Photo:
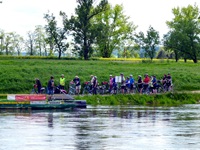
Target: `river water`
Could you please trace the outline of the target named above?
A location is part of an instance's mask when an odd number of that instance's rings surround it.
[[[200,105],[186,105],[179,107],[157,107],[123,106],[107,107],[103,106],[93,107],[90,106],[86,109],[59,111],[31,111],[1,111],[0,116],[0,150],[64,150],[68,149],[77,150],[143,150],[185,150],[192,149],[190,150],[200,149]]]

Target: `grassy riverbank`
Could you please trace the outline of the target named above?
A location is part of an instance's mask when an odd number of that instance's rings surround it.
[[[84,82],[90,80],[90,75],[92,74],[97,76],[100,84],[103,81],[108,81],[110,74],[118,76],[122,71],[126,77],[132,74],[135,79],[136,79],[138,75],[144,75],[146,72],[150,75],[156,75],[158,80],[159,79],[163,78],[163,74],[169,73],[172,75],[175,91],[184,91],[199,90],[200,84],[200,67],[199,63],[195,64],[191,62],[186,63],[182,62],[177,63],[172,61],[156,60],[152,62],[149,61],[119,60],[116,59],[112,61],[108,60],[93,60],[88,61],[78,60],[67,60],[45,59],[17,59],[17,56],[15,59],[11,57],[12,58],[5,58],[0,60],[0,94],[30,93],[34,83],[34,78],[39,78],[41,81],[43,86],[46,86],[50,76],[53,75],[55,78],[55,82],[58,86],[60,74],[64,74],[67,80],[67,84],[66,88],[68,88],[69,81],[73,79],[76,74],[81,78],[82,88]]]
[[[187,93],[166,93],[168,94],[152,95],[141,95],[137,94],[133,95],[122,95],[104,96],[99,95],[85,96],[77,96],[76,99],[83,99],[87,101],[87,104],[92,105],[116,105],[133,105],[152,106],[179,106],[185,104],[196,104],[200,102],[200,94],[196,93],[195,94]]]
[[[184,93],[171,93],[152,95],[143,95],[137,94],[129,95],[131,94],[121,95],[123,94],[115,95],[111,95],[113,96],[107,95],[89,95],[81,96],[83,95],[78,96],[74,96],[75,99],[80,100],[85,100],[87,101],[87,105],[97,106],[98,105],[111,106],[124,105],[129,106],[129,105],[148,106],[156,107],[160,106],[164,107],[179,106],[186,104],[199,104],[200,102],[200,93],[186,93],[182,92]],[[0,94],[0,101],[6,101],[7,95],[5,94]]]

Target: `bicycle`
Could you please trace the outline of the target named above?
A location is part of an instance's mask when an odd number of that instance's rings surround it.
[[[30,93],[31,94],[39,94],[38,92],[37,85],[36,86],[34,83],[33,88]],[[46,93],[45,87],[42,87],[40,90],[40,94],[44,94]]]
[[[84,86],[82,94],[92,94],[92,91],[90,82],[88,81],[89,82],[84,82]]]
[[[100,87],[99,85],[97,88],[97,94],[101,94],[101,95],[105,94],[109,91],[108,88],[108,82],[102,82]]]
[[[76,87],[74,83],[72,82],[70,82],[69,87],[69,92],[67,92],[71,95],[75,95],[76,93]]]
[[[173,92],[173,90],[174,86],[171,84],[166,84],[166,92]]]
[[[67,91],[63,89],[60,88],[60,86],[56,86],[58,87],[55,87],[54,92],[54,94],[67,94]]]
[[[142,94],[146,94],[149,95],[150,94],[149,85],[150,84],[147,84],[143,83]]]
[[[115,83],[112,88],[111,91],[108,92],[111,94],[117,94],[118,92],[118,85],[119,84]]]

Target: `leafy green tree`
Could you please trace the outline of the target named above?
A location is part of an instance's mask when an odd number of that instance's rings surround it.
[[[0,44],[0,54],[3,54],[3,40],[5,35],[4,30],[0,30],[0,41],[1,39]]]
[[[118,46],[124,49],[119,49],[119,53],[122,53],[118,56],[120,56],[124,58],[138,58],[139,56],[139,52],[140,48],[139,45],[138,45],[133,41],[135,40],[130,39],[124,40],[122,41],[120,46]]]
[[[36,54],[36,48],[35,50],[36,44],[35,46],[36,41],[35,40],[35,36],[34,32],[30,31],[28,31],[27,34],[27,38],[25,42],[25,47],[26,45],[27,50],[26,50],[28,55],[32,56]]]
[[[152,61],[156,54],[156,48],[159,44],[160,43],[159,39],[159,35],[158,31],[157,31],[152,27],[150,26],[147,32],[147,33],[146,37],[143,32],[139,32],[138,36],[137,34],[136,37],[136,42],[141,46],[139,47],[145,50],[145,55],[149,57],[150,57],[150,58]]]
[[[96,25],[98,32],[97,42],[98,48],[100,52],[101,56],[106,58],[110,57],[114,49],[119,48],[122,44],[126,43],[124,41],[132,38],[133,32],[136,28],[132,23],[128,21],[130,19],[122,12],[124,12],[123,7],[122,5],[115,5],[112,9],[112,7],[109,3],[106,10],[95,17],[95,21]],[[124,55],[125,57],[125,53],[127,53],[125,46],[126,47],[124,44],[124,51],[125,49]]]
[[[200,51],[200,27],[199,29],[200,23],[200,12],[199,8],[195,5],[194,6],[190,5],[188,5],[188,7],[179,8],[179,7],[172,9],[173,15],[174,13],[174,19],[173,17],[172,21],[167,21],[167,24],[170,29],[170,34],[171,38],[168,38],[168,45],[166,46],[170,45],[169,48],[173,49],[176,54],[175,50],[176,51],[185,59],[185,62],[187,58],[192,59],[195,64],[196,62],[197,64]]]
[[[0,50],[1,54],[5,53],[5,55],[13,55],[15,53],[20,54],[20,50],[21,52],[23,45],[22,47],[23,43],[23,39],[20,35],[15,32],[13,32],[5,33],[2,29],[0,32]]]
[[[45,18],[47,22],[47,26],[46,24],[45,28],[48,35],[47,39],[49,40],[47,40],[51,45],[52,43],[55,47],[55,51],[59,52],[58,53],[58,58],[60,59],[62,54],[66,51],[69,46],[69,44],[67,42],[67,37],[69,33],[69,30],[66,28],[64,28],[68,22],[67,18],[64,17],[62,13],[59,14],[62,16],[63,16],[63,27],[58,27],[56,19],[53,14],[49,15],[51,14],[45,14],[44,18]]]
[[[24,41],[23,37],[18,34],[14,34],[13,37],[13,44],[12,42],[14,49],[15,53],[17,53],[18,57],[21,53],[21,52],[24,48]]]
[[[15,51],[15,45],[16,41],[14,40],[16,40],[15,36],[16,38],[16,33],[14,32],[8,32],[10,33],[5,33],[3,45],[4,51],[5,49],[5,54],[8,55],[13,55]]]
[[[38,53],[39,53],[40,56],[42,56],[42,54],[45,54],[46,56],[47,52],[47,44],[45,36],[46,36],[45,30],[41,25],[37,25],[39,26],[36,26],[35,31],[34,30],[35,34],[36,48]]]
[[[167,54],[165,50],[162,48],[161,47],[157,54],[157,59],[163,59],[167,58]]]
[[[168,33],[164,35],[163,40],[164,47],[165,51],[172,52],[174,52],[176,62],[178,62],[179,59],[181,55],[181,53],[180,53],[182,45],[181,46],[181,41],[179,41],[180,39],[178,36],[180,35],[174,31],[172,31],[168,32]]]
[[[71,16],[70,23],[71,21],[71,26],[72,34],[74,38],[74,52],[75,54],[79,54],[79,56],[84,58],[87,61],[92,54],[93,53],[92,44],[94,44],[98,32],[96,28],[92,22],[93,17],[97,15],[106,10],[107,2],[108,4],[107,0],[101,0],[99,4],[96,3],[99,1],[93,0],[77,0],[77,7],[75,10],[75,16]]]
[[[53,55],[53,51],[54,51],[54,40],[53,37],[50,37],[50,36],[49,37],[47,36],[47,37],[45,37],[45,43],[47,43],[47,45],[49,45],[49,51],[48,50],[45,45],[45,47],[46,49],[45,49],[45,56],[48,56],[49,55],[49,56],[52,56]],[[49,52],[49,53],[48,53]]]

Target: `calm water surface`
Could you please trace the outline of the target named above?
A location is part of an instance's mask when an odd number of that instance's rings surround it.
[[[150,107],[141,107],[137,106],[125,107],[95,107],[87,106],[89,108],[72,111],[61,111],[63,112],[55,111],[50,112],[34,111],[31,112],[27,111],[0,111],[0,150],[64,150],[68,149],[77,150],[129,150],[137,149],[146,150],[167,150],[192,149],[190,150],[200,149],[200,105],[186,105],[181,107],[173,107],[169,108],[157,107],[156,108]]]

